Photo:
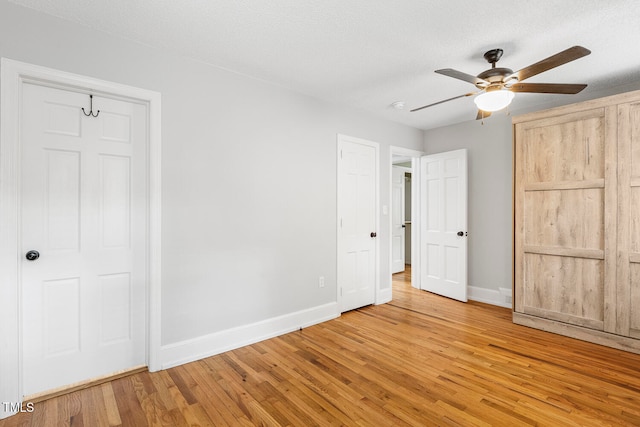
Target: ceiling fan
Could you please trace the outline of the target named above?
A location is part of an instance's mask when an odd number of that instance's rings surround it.
[[[478,91],[468,93],[410,110],[412,112],[417,111],[453,100],[478,94],[474,101],[479,110],[476,119],[488,117],[493,112],[503,109],[511,103],[515,92],[563,94],[576,94],[586,88],[587,84],[521,83],[526,79],[577,59],[589,55],[591,51],[581,46],[574,46],[515,72],[508,68],[495,67],[503,54],[503,49],[493,49],[486,52],[483,57],[491,64],[491,68],[475,76],[449,68],[437,70],[434,72],[475,84]]]

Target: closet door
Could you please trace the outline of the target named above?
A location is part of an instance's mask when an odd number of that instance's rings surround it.
[[[516,124],[515,170],[515,311],[531,315],[599,330],[605,330],[606,308],[612,295],[608,294],[607,283],[615,283],[615,231],[612,239],[605,231],[615,226],[615,144],[604,143],[615,122],[615,111],[599,108],[591,110]]]
[[[640,102],[636,103],[622,104],[618,106],[618,242],[619,249],[617,287],[617,321],[615,333],[640,339]]]

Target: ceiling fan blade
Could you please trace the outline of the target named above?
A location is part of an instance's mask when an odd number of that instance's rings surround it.
[[[562,94],[574,94],[578,93],[588,86],[586,84],[561,84],[539,83],[517,83],[510,86],[509,90],[513,92],[541,93]]]
[[[489,85],[490,83],[485,80],[469,74],[458,71],[453,69],[448,68],[446,69],[435,70],[435,72],[443,75],[451,77],[468,82],[480,87],[484,87]]]
[[[454,97],[440,101],[427,105],[410,110],[410,112],[414,112],[417,111],[433,106],[447,102],[453,100],[473,95],[477,93],[478,92],[472,92],[470,93],[469,93]]]
[[[581,46],[574,46],[570,48],[558,53],[520,70],[514,73],[505,79],[505,82],[513,77],[517,77],[519,81],[522,81],[533,76],[585,56],[589,55],[591,51]]]
[[[480,110],[479,109],[476,118],[476,120],[480,120],[488,117],[491,116],[491,112]]]

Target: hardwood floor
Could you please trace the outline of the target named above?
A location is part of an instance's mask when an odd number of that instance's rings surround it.
[[[510,310],[473,302],[464,304],[411,288],[402,272],[394,277],[392,303],[351,311],[334,320],[239,349],[157,373],[144,372],[38,403],[33,413],[23,413],[0,422],[0,427],[29,425],[116,426],[257,425],[280,426],[344,425],[349,426],[434,425],[489,426],[566,426],[640,425],[640,356],[512,324]]]

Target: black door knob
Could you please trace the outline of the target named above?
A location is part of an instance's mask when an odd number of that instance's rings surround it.
[[[459,231],[458,233],[457,231],[457,235],[461,237],[464,236],[464,232],[463,231]]]
[[[38,259],[40,255],[38,251],[34,250],[31,250],[26,253],[26,259],[30,261],[34,261]]]
[[[377,233],[375,232],[371,232],[370,236],[371,238],[375,238],[377,235]]]

